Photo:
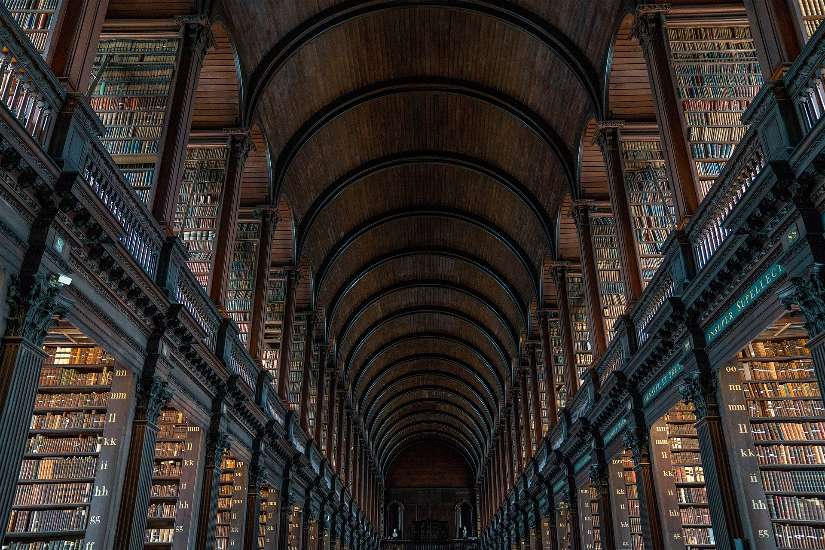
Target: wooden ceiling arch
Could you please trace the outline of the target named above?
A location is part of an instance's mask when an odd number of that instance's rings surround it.
[[[387,446],[383,456],[377,458],[380,470],[386,472],[397,456],[407,448],[413,444],[420,441],[429,441],[433,440],[441,442],[460,452],[472,471],[476,472],[480,471],[480,466],[483,456],[472,454],[472,449],[467,447],[465,443],[455,439],[451,432],[447,433],[437,430],[428,430],[421,427],[410,433],[405,434],[401,433],[397,434]]]
[[[480,352],[470,341],[450,334],[429,332],[418,332],[399,337],[394,339],[374,352],[362,363],[355,369],[351,384],[356,396],[360,395],[364,377],[369,375],[373,368],[380,365],[379,361],[386,354],[414,343],[417,344],[423,341],[428,341],[427,349],[439,349],[440,344],[460,348],[472,357],[475,362],[484,367],[482,371],[487,373],[496,387],[497,393],[500,396],[504,394],[505,385],[500,372],[493,364],[490,359]]]
[[[431,425],[435,423],[449,428],[463,434],[466,441],[479,456],[484,456],[484,444],[472,430],[459,419],[450,414],[437,411],[428,411],[419,413],[415,412],[396,418],[394,423],[386,433],[379,433],[375,435],[375,446],[376,452],[380,457],[384,451],[385,445],[389,445],[396,434],[403,432],[409,428],[414,427],[420,430],[424,426]]]
[[[393,409],[375,423],[372,431],[369,435],[371,440],[376,442],[375,448],[378,448],[381,438],[385,436],[393,426],[402,420],[413,415],[428,414],[443,414],[451,417],[460,422],[466,429],[470,430],[483,448],[487,447],[487,432],[475,417],[471,416],[463,409],[450,402],[433,399],[415,399]]]
[[[337,4],[318,14],[293,29],[274,46],[260,61],[249,76],[246,88],[249,92],[245,100],[245,118],[248,122],[253,118],[263,90],[288,60],[305,45],[331,29],[342,26],[355,19],[385,10],[413,7],[443,7],[481,14],[501,20],[521,32],[532,36],[565,63],[572,71],[588,98],[593,112],[601,114],[603,110],[599,73],[585,54],[567,35],[542,18],[510,2],[485,0],[405,0],[401,1],[383,0],[368,0]]]
[[[346,358],[344,362],[346,370],[352,367],[353,359],[371,336],[378,332],[386,325],[394,320],[415,315],[428,314],[436,316],[456,319],[474,330],[472,336],[480,336],[492,346],[503,360],[503,364],[510,364],[513,348],[506,348],[491,331],[476,319],[457,309],[446,307],[434,307],[426,305],[421,305],[398,310],[384,316],[364,330],[351,346],[347,348],[341,347],[340,351]],[[349,371],[345,370],[343,374],[347,375]]]
[[[486,418],[473,408],[473,404],[462,395],[448,390],[441,390],[437,396],[431,391],[422,389],[407,393],[378,412],[372,425],[366,428],[368,436],[372,439],[372,435],[376,432],[397,413],[407,407],[441,407],[454,408],[462,413],[487,437],[493,433],[493,426],[487,422]]]

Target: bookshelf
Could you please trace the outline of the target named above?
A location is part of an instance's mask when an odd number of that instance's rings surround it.
[[[302,542],[302,511],[299,505],[293,505],[290,510],[288,516],[288,529],[287,546],[288,550],[300,550]]]
[[[126,441],[130,403],[133,390],[131,373],[117,366],[112,356],[98,346],[88,340],[73,328],[65,326],[50,331],[43,349],[46,355],[39,379],[30,428],[20,469],[11,512],[3,541],[3,548],[25,549],[30,548],[80,548],[107,544],[107,524],[115,519],[116,510],[110,504],[120,478],[116,475],[121,456],[120,446]]]
[[[750,28],[746,22],[720,20],[696,22],[669,20],[667,31],[674,77],[682,109],[688,140],[698,179],[698,192],[700,201],[708,192],[746,130],[740,119],[763,83]]]
[[[609,466],[609,485],[611,493],[611,504],[617,548],[624,548],[632,550],[644,550],[644,542],[642,536],[639,502],[635,475],[631,454],[628,450],[624,451],[611,459]]]
[[[167,408],[162,411],[158,420],[158,432],[155,445],[154,463],[146,529],[144,539],[144,548],[153,550],[168,549],[181,550],[188,547],[190,532],[194,530],[192,513],[201,443],[201,429],[190,422],[184,413],[173,408]]]
[[[278,494],[276,490],[265,483],[261,488],[259,493],[260,503],[259,522],[257,550],[274,550],[277,544],[278,510]]]
[[[265,347],[261,360],[265,369],[270,373],[273,385],[277,387],[278,375],[278,363],[286,293],[286,286],[287,272],[280,270],[271,270],[267,288],[267,297],[265,309],[265,322],[264,339]]]
[[[246,465],[245,461],[237,459],[230,451],[225,451],[221,461],[217,507],[215,537],[216,543],[215,550],[226,550],[243,547],[243,540],[244,509],[246,485]]]
[[[318,371],[320,350],[319,349],[320,344],[313,341],[313,336],[310,335],[305,338],[312,344],[311,367],[309,371],[310,375],[307,400],[307,421],[308,433],[311,435],[315,433],[316,420],[316,405],[318,397]]]
[[[825,0],[794,0],[793,2],[802,33],[806,41],[810,39],[825,18]]]
[[[658,502],[662,511],[660,515],[665,533],[665,541],[672,548],[685,548],[689,550],[711,549],[716,547],[710,517],[710,513],[699,448],[698,435],[695,427],[696,417],[692,405],[679,402],[651,427],[651,439],[654,458],[654,469],[657,480],[656,486]]]
[[[213,265],[215,241],[221,196],[224,184],[228,149],[225,145],[190,145],[187,149],[184,167],[184,174],[177,200],[173,222],[173,228],[189,254],[187,264],[203,288],[208,288]]]
[[[30,40],[37,51],[44,56],[49,49],[50,41],[61,6],[61,0],[2,0],[4,4],[20,27]]]
[[[252,304],[255,287],[255,275],[261,225],[259,220],[239,220],[236,227],[235,242],[232,259],[228,273],[228,283],[225,299],[225,307],[228,315],[238,325],[240,338],[244,343],[248,344],[251,325]]]
[[[579,499],[578,497],[580,537],[582,550],[602,550],[601,540],[599,504],[595,488],[588,483],[579,487],[578,491]]]
[[[567,272],[567,278],[568,298],[573,339],[574,357],[576,364],[577,379],[575,383],[577,388],[581,385],[581,380],[587,370],[593,362],[593,356],[590,338],[589,315],[588,315],[583,278],[581,273],[573,272]]]
[[[543,515],[540,518],[540,527],[542,534],[542,539],[541,537],[542,545],[536,549],[538,550],[550,550],[555,547],[552,540],[553,531],[552,530],[552,519]]]
[[[591,208],[590,213],[591,239],[598,280],[600,297],[606,337],[609,342],[612,338],[615,321],[625,310],[627,305],[625,284],[621,264],[617,231],[615,220],[609,208],[601,209]]]
[[[548,320],[548,332],[552,354],[553,374],[554,378],[553,383],[556,392],[557,408],[557,413],[566,405],[567,391],[567,387],[565,377],[566,356],[564,351],[564,347],[561,329],[561,325],[558,310],[550,312]]]
[[[746,345],[721,372],[722,399],[728,412],[725,423],[733,428],[730,444],[742,450],[732,458],[746,499],[754,504],[747,511],[751,523],[767,534],[755,543],[757,550],[764,548],[800,549],[805,548],[825,548],[825,407],[815,376],[805,331],[800,319],[786,317]]]
[[[156,164],[159,152],[159,143],[165,121],[170,87],[175,70],[178,47],[178,40],[169,38],[138,38],[105,35],[100,39],[92,70],[92,79],[90,87],[90,104],[100,118],[105,130],[102,142],[140,198],[148,204],[151,199]]]
[[[287,399],[287,406],[298,414],[300,414],[301,387],[303,382],[304,349],[307,337],[306,331],[307,325],[306,315],[296,315],[293,326],[288,378]]]
[[[662,248],[670,233],[675,227],[675,215],[672,195],[669,183],[659,136],[623,136],[621,142],[625,187],[629,206],[643,288],[650,282],[663,259]]]
[[[314,519],[310,519],[308,523],[308,544],[305,546],[309,549],[313,549],[318,547],[317,543],[318,537],[318,521]]]

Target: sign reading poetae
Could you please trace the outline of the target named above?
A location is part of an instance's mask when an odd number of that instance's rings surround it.
[[[785,273],[784,267],[778,263],[773,263],[753,284],[750,288],[741,295],[731,307],[706,329],[705,333],[706,341],[708,344],[714,340],[729,326],[771,286],[775,282]]]

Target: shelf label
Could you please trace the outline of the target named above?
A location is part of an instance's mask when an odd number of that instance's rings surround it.
[[[683,372],[683,365],[680,363],[675,363],[657,380],[643,393],[643,406],[646,406],[674,380]]]
[[[705,331],[706,342],[709,343],[714,340],[728,327],[770,287],[774,283],[785,273],[784,267],[777,262],[773,264],[732,304],[730,308],[708,327]]]

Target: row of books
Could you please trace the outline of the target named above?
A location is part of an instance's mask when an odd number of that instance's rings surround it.
[[[97,112],[105,116],[111,113],[119,115],[128,113],[135,118],[133,119],[136,124],[146,121],[153,126],[158,124],[154,115],[161,113],[165,115],[166,105],[166,99],[161,96],[145,96],[137,95],[135,96],[118,96],[114,97],[102,96],[97,96],[90,98],[90,105]]]
[[[174,528],[147,528],[145,531],[144,542],[150,544],[165,543],[169,543],[173,542],[174,536]]]
[[[821,400],[816,398],[804,399],[777,401],[748,401],[749,415],[754,418],[796,417],[825,417],[825,406]]]
[[[773,495],[768,498],[768,505],[772,517],[776,519],[798,521],[825,521],[825,494],[819,497],[797,496],[781,496]]]
[[[679,512],[683,524],[692,525],[710,526],[711,522],[709,507],[695,507],[693,508],[681,508]]]
[[[156,126],[143,125],[139,126],[116,126],[106,128],[102,138],[109,147],[109,150],[115,150],[120,146],[112,144],[116,139],[121,144],[128,143],[128,147],[132,147],[140,140],[147,140],[154,141],[159,138],[163,130],[162,126],[158,125]]]
[[[705,487],[679,487],[677,490],[678,503],[683,504],[707,504],[707,492]]]
[[[761,470],[761,476],[762,484],[766,492],[789,492],[812,493],[825,493],[825,470],[795,470],[791,471],[771,470]]]
[[[801,525],[774,524],[774,531],[778,548],[788,549],[819,550],[825,547],[825,528]]]
[[[752,426],[751,431],[753,438],[757,441],[774,440],[825,440],[825,421],[818,422],[802,422],[794,423],[784,422],[756,424]]]
[[[98,407],[105,408],[108,402],[110,393],[93,392],[91,393],[55,393],[37,394],[35,401],[35,409],[63,408],[84,407]]]
[[[77,539],[73,540],[53,540],[37,542],[21,542],[13,541],[3,545],[4,550],[80,550],[83,544],[82,540]]]
[[[12,533],[47,533],[61,531],[78,531],[86,528],[88,516],[88,511],[86,507],[40,510],[11,510],[8,526],[8,531]]]
[[[777,444],[775,445],[759,445],[756,449],[758,463],[761,465],[825,465],[825,446],[817,445],[787,445]]]
[[[84,412],[76,412],[72,412],[37,414],[33,414],[30,424],[30,430],[59,430],[82,429],[102,429],[106,415],[102,413]]]
[[[111,384],[112,378],[112,369],[107,367],[99,371],[89,370],[80,370],[71,368],[52,366],[43,366],[39,378],[39,386],[43,387],[70,386],[78,387],[83,386],[99,386]]]
[[[101,141],[111,156],[137,155],[141,156],[154,155],[158,154],[158,143],[157,138],[133,139],[111,140],[104,137]]]
[[[153,469],[153,477],[179,477],[181,474],[181,462],[178,460],[156,460]]]
[[[181,457],[184,451],[184,443],[180,442],[158,441],[155,445],[155,455],[156,459],[176,458]]]
[[[751,399],[766,398],[784,398],[788,397],[799,398],[816,398],[820,396],[818,385],[814,382],[751,382],[746,385],[745,390],[746,397]]]
[[[98,347],[91,347],[81,346],[73,347],[51,346],[45,346],[46,357],[43,365],[81,366],[86,365],[97,365],[102,364],[111,365],[113,362],[113,357]]]
[[[164,498],[179,497],[179,487],[178,483],[153,483],[150,492],[150,497]]]
[[[149,504],[148,513],[148,517],[151,519],[174,519],[177,508],[175,504],[166,502],[156,503],[158,502]]]
[[[16,489],[14,501],[14,506],[23,506],[59,504],[74,504],[87,502],[90,498],[93,484],[89,482],[74,483],[68,482],[66,483],[42,484],[19,484]]]
[[[71,454],[82,453],[95,453],[100,451],[102,445],[100,437],[94,436],[60,437],[51,437],[40,434],[36,435],[30,435],[26,442],[25,453],[29,455]]]
[[[24,459],[21,463],[19,478],[22,481],[89,478],[94,477],[97,464],[97,456],[77,456],[72,457],[33,459]]]
[[[759,361],[750,361],[744,360],[740,362],[743,368],[746,380],[785,380],[812,381],[811,375],[810,360],[804,359],[805,360]]]

